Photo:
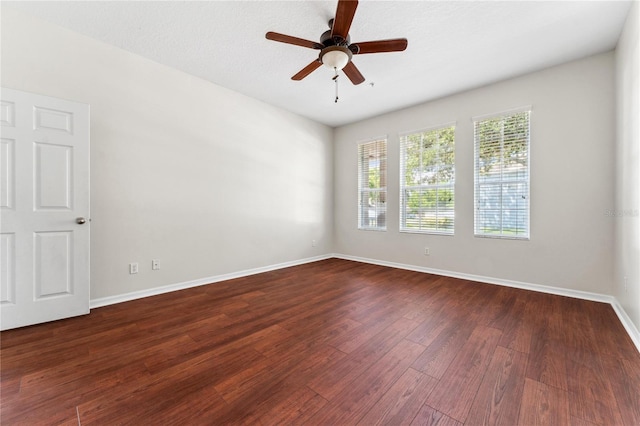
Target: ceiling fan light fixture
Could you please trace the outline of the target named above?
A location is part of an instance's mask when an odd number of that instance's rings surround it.
[[[320,61],[326,66],[333,69],[342,69],[348,64],[352,57],[352,53],[347,47],[343,46],[330,46],[323,49],[320,54]]]
[[[264,36],[269,40],[304,47],[320,51],[318,58],[314,60],[290,78],[299,82],[324,64],[329,68],[333,68],[335,73],[334,80],[337,84],[338,69],[342,70],[347,78],[355,85],[363,83],[365,79],[351,59],[353,55],[389,52],[399,52],[407,49],[407,39],[403,38],[367,41],[352,44],[349,32],[358,4],[358,0],[338,0],[335,17],[329,21],[329,29],[320,36],[320,41],[316,42],[270,31]]]

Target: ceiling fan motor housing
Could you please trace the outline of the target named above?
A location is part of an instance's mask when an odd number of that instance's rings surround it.
[[[345,40],[341,36],[331,37],[331,29],[322,34],[320,38],[320,42],[326,47],[338,45],[344,45],[346,46],[350,44],[350,37],[348,34]]]

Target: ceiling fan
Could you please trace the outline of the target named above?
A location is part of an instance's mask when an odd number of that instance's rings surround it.
[[[351,82],[356,86],[366,80],[352,61],[352,55],[402,51],[406,49],[408,42],[406,38],[351,43],[349,34],[349,30],[359,1],[353,0],[339,0],[336,11],[335,18],[328,22],[330,29],[320,36],[320,41],[316,42],[274,32],[266,32],[266,38],[275,41],[320,50],[319,57],[293,76],[291,80],[302,80],[323,64],[335,70],[337,79],[337,70],[342,69]]]

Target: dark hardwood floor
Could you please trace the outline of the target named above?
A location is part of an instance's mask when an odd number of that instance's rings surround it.
[[[92,310],[90,315],[1,333],[1,425],[26,424],[102,425],[235,424],[286,425],[412,424],[465,425],[487,424],[514,425],[640,425],[640,357],[610,305],[335,259],[323,261]]]

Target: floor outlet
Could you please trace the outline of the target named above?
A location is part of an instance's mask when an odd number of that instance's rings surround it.
[[[153,261],[152,259],[152,270],[159,270],[160,268],[159,260],[158,259],[154,259]]]
[[[138,272],[138,263],[130,263],[129,266],[129,273],[132,274],[137,274]]]

